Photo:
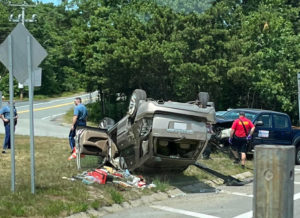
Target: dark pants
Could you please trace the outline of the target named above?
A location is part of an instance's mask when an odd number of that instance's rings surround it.
[[[248,142],[246,138],[243,138],[235,137],[234,136],[233,141],[232,149],[238,152],[239,153],[247,153],[247,148]]]
[[[69,141],[70,147],[72,152],[75,146],[75,141],[74,137],[76,136],[76,128],[72,129],[74,130],[71,129],[69,133]]]
[[[75,141],[74,137],[76,136],[76,130],[77,126],[86,126],[86,122],[81,122],[77,125],[75,125],[73,130],[70,130],[69,135],[69,142],[71,150],[72,152],[75,147]]]
[[[3,150],[8,149],[12,148],[11,147],[10,142],[10,123],[6,123],[5,125],[4,123],[5,131],[5,135],[3,147]]]

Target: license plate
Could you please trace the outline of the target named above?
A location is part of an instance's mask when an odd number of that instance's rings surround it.
[[[174,129],[185,130],[187,130],[187,124],[185,123],[181,123],[175,122],[174,125]]]

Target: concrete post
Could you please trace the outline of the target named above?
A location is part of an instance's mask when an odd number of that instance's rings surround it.
[[[255,147],[255,159],[254,191],[253,208],[254,212],[253,214],[255,218],[293,218],[293,206],[294,184],[294,175],[295,153],[295,146],[263,145],[259,145]]]

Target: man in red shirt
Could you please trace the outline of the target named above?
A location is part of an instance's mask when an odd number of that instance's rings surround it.
[[[229,142],[232,146],[233,153],[236,158],[239,156],[238,153],[241,153],[241,164],[243,169],[245,166],[247,147],[247,140],[251,140],[255,127],[251,121],[245,117],[245,112],[240,111],[242,112],[239,113],[239,118],[234,121],[232,125],[230,135]]]

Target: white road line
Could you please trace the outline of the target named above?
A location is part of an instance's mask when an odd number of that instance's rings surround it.
[[[234,217],[232,218],[252,218],[253,216],[253,211],[249,211],[249,212],[244,213]],[[298,194],[294,194],[294,201],[300,199],[300,193],[296,193]]]
[[[59,113],[61,114],[57,114],[45,117],[41,118],[43,120],[50,118],[52,118],[66,114],[67,113]]]
[[[299,185],[300,185],[300,182],[294,182],[294,184]]]
[[[219,218],[219,217],[208,215],[200,213],[184,210],[183,210],[169,207],[165,206],[154,205],[150,206],[150,207],[166,211],[179,214],[185,215],[193,217],[204,218]]]
[[[300,199],[300,193],[296,193],[298,194],[294,194],[294,200],[296,200]]]
[[[221,193],[231,194],[232,195],[243,196],[252,198],[254,196],[251,194],[242,193],[236,192],[231,192],[223,190],[221,190]]]
[[[232,195],[243,196],[253,198],[253,195],[248,195],[250,194],[235,192],[230,192],[222,190],[221,193],[231,194]],[[296,193],[298,194],[294,194],[294,200],[296,200],[300,199],[300,193]],[[300,185],[300,182],[294,182],[294,184]]]
[[[300,169],[296,168],[294,170],[296,171],[300,171]]]
[[[37,103],[33,105],[35,106],[43,104],[49,104],[57,102],[62,101],[73,99],[75,99],[76,95],[75,97],[64,98],[55,100],[50,100],[52,101]],[[90,95],[91,94],[85,94],[83,95],[78,96],[82,98],[83,98]],[[24,107],[29,107],[29,105],[26,105],[22,106],[17,106],[17,109]],[[92,94],[92,97],[95,93],[94,91]]]
[[[251,211],[244,213],[234,217],[232,218],[252,218],[253,216],[253,212],[251,209]]]

